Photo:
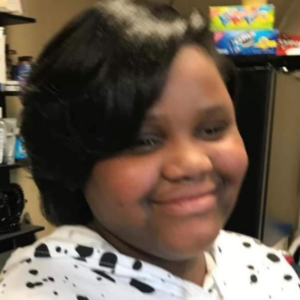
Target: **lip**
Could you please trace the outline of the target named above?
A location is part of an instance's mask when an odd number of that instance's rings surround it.
[[[190,194],[185,196],[181,196],[167,201],[151,201],[154,207],[165,212],[165,213],[177,216],[204,214],[216,209],[217,203],[217,199],[216,190],[210,190],[203,193],[194,194]]]

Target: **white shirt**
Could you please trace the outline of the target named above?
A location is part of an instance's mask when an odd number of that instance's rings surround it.
[[[296,274],[280,254],[251,238],[227,232],[221,231],[210,251],[205,255],[207,267],[207,274],[203,287],[176,277],[165,270],[155,266],[121,254],[96,233],[82,226],[65,226],[59,228],[49,236],[39,240],[31,246],[19,249],[13,253],[3,270],[0,286],[0,300],[52,300],[56,299],[71,300],[236,300],[300,300],[300,281]]]

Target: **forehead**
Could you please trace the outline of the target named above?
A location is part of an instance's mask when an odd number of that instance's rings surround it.
[[[184,107],[188,108],[193,111],[195,109],[203,109],[214,106],[226,106],[230,108],[232,104],[232,102],[224,82],[223,81],[215,63],[205,50],[197,46],[186,46],[179,51],[174,60],[171,66],[165,88],[162,93],[159,100],[154,107],[150,110],[148,115],[158,114],[165,110],[168,113],[172,107],[172,111],[177,107],[181,112]]]
[[[224,85],[219,72],[215,63],[209,54],[202,48],[198,46],[194,45],[189,45],[191,46],[186,46],[180,49],[175,58],[170,69],[168,81],[170,82],[179,80],[182,81],[186,78],[186,81],[195,81],[199,83],[199,86],[205,86],[205,84],[213,82],[217,84],[221,84]]]

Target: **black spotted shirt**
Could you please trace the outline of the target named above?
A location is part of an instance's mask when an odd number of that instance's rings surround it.
[[[0,282],[0,300],[7,300],[152,300],[296,300],[300,300],[300,283],[298,277],[282,256],[278,252],[263,245],[258,241],[251,238],[227,232],[221,231],[210,251],[205,254],[207,269],[207,273],[203,287],[197,285],[174,276],[165,270],[150,264],[121,254],[96,233],[83,226],[65,226],[59,228],[48,237],[38,240],[34,245],[19,249],[13,253],[3,270]]]

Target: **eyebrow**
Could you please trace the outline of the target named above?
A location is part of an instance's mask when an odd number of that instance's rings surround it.
[[[228,114],[228,110],[227,106],[223,105],[215,105],[211,106],[208,106],[199,108],[196,114],[201,117],[210,117],[215,115],[219,115]],[[144,121],[147,122],[164,120],[167,117],[163,114],[157,113],[151,113],[147,114]]]

